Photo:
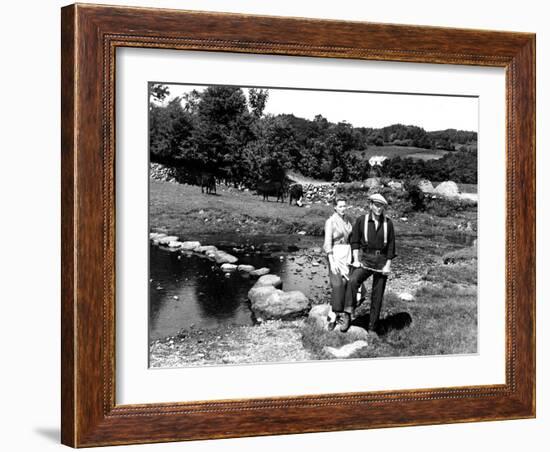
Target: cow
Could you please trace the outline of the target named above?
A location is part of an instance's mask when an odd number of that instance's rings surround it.
[[[205,193],[206,190],[206,194],[216,194],[216,179],[214,175],[210,173],[203,173],[199,176],[199,180],[201,187],[201,193]]]
[[[289,205],[291,205],[293,200],[294,200],[297,206],[302,207],[303,189],[302,185],[297,183],[290,185],[289,192]]]
[[[284,203],[285,186],[283,182],[277,181],[265,181],[257,183],[257,194],[263,196],[263,201],[269,201],[269,196],[277,196],[276,202],[280,200]]]

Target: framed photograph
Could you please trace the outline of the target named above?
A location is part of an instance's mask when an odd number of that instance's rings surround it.
[[[62,9],[62,443],[80,447],[523,418],[535,417],[535,38],[534,34],[75,4]]]

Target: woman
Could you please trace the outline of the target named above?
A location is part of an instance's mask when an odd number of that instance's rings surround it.
[[[344,303],[349,271],[349,265],[351,261],[351,249],[349,243],[349,239],[352,229],[352,225],[345,215],[346,205],[346,200],[342,198],[335,198],[333,202],[335,213],[325,221],[324,250],[327,254],[329,266],[329,278],[332,290],[331,299],[332,312],[328,316],[328,329],[333,330],[344,314]]]

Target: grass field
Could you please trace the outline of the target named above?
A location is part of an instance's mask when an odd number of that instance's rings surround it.
[[[476,248],[469,245],[477,227],[477,209],[474,205],[463,210],[451,210],[441,217],[429,212],[410,212],[402,219],[403,212],[389,210],[398,238],[398,257],[393,265],[394,273],[384,300],[381,314],[386,330],[383,335],[369,334],[369,346],[356,352],[351,358],[393,356],[410,356],[473,353],[477,350],[477,263]],[[294,234],[303,230],[320,244],[325,219],[333,213],[332,206],[323,203],[311,205],[307,208],[289,207],[288,203],[266,202],[252,192],[233,189],[222,185],[218,186],[218,195],[201,194],[200,187],[171,183],[150,181],[150,231],[160,231],[179,236],[181,240],[195,240],[198,234],[240,233],[245,234]],[[152,357],[159,367],[192,363],[207,364],[224,363],[229,355],[232,362],[249,362],[269,352],[275,360],[298,361],[309,355],[313,359],[329,359],[322,347],[329,346],[338,347],[355,339],[351,336],[330,334],[304,319],[292,325],[299,344],[295,344],[294,352],[282,355],[277,350],[282,336],[289,334],[282,326],[272,325],[268,327],[246,326],[221,330],[217,334],[197,331],[182,338],[170,338],[152,345]],[[204,338],[211,337],[228,337],[212,349],[208,359],[203,356]],[[461,245],[465,233],[456,226],[470,222],[475,226],[468,241]],[[369,306],[368,302],[358,309],[356,324],[364,325]],[[231,339],[238,333],[239,338],[251,346],[240,351]],[[352,219],[365,212],[361,205],[353,205],[349,212]],[[403,291],[414,294],[414,301],[401,301],[397,295]],[[180,352],[177,358],[170,354],[168,340],[173,341]],[[349,203],[360,202],[352,198]]]
[[[221,185],[217,187],[217,195],[206,195],[201,193],[200,187],[166,182],[150,181],[150,230],[174,233],[184,239],[199,233],[213,233],[236,232],[251,234],[295,233],[299,231],[304,231],[311,235],[321,235],[325,220],[330,214],[332,210],[330,206],[322,205],[314,205],[307,209],[288,206],[288,202],[275,202],[275,197],[264,203],[261,197],[249,191],[242,191]]]
[[[433,150],[421,148],[405,146],[370,146],[364,151],[358,151],[357,153],[369,158],[373,156],[385,156],[389,158],[400,156],[403,158],[408,157],[426,160],[441,158],[450,151],[440,150]]]

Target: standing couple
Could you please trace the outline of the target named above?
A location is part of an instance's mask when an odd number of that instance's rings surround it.
[[[331,301],[332,311],[329,317],[328,329],[333,330],[338,323],[341,332],[346,332],[350,328],[353,313],[356,306],[358,292],[366,278],[373,276],[368,331],[376,331],[379,318],[387,279],[391,269],[391,262],[395,255],[395,237],[393,223],[385,216],[385,210],[388,203],[382,195],[374,194],[369,197],[369,212],[357,218],[353,226],[345,214],[347,200],[335,197],[334,204],[335,213],[325,222],[324,250],[327,254],[329,263],[329,277],[332,290]]]

